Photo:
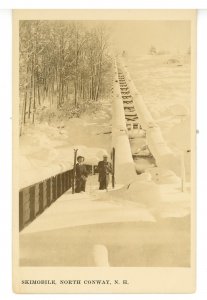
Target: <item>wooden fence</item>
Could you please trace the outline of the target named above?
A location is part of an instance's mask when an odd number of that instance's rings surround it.
[[[21,231],[24,227],[30,223],[55,201],[64,193],[72,187],[73,181],[73,169],[66,171],[50,177],[44,180],[19,190],[19,231]],[[87,165],[88,172],[93,174],[97,172],[97,166],[92,167],[91,165]]]

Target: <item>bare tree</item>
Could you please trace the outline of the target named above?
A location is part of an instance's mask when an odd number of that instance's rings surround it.
[[[103,87],[106,81],[107,75],[110,71],[110,64],[107,51],[108,45],[108,34],[106,28],[102,25],[94,27],[89,29],[80,22],[58,21],[21,21],[19,33],[20,37],[19,51],[20,73],[20,97],[21,119],[21,135],[23,126],[28,122],[35,124],[36,114],[46,107],[57,110],[62,109],[65,103],[70,103],[75,107],[79,107],[79,102],[82,103],[88,99],[98,101],[100,94],[105,90]]]

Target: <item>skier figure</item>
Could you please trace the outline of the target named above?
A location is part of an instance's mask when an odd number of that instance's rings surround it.
[[[85,188],[88,174],[86,167],[87,166],[83,163],[84,161],[84,157],[82,156],[78,156],[77,159],[78,163],[76,165],[76,184],[75,191],[76,193],[85,192]]]
[[[102,161],[99,161],[98,165],[99,181],[99,190],[103,190],[105,189],[107,190],[109,182],[109,174],[112,174],[112,168],[111,163],[106,160],[108,160],[108,156],[106,155],[104,155]]]

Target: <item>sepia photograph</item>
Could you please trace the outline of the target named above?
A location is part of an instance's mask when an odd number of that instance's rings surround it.
[[[76,275],[89,269],[119,272],[119,268],[142,271],[143,269],[192,271],[194,264],[195,156],[195,30],[194,26],[195,12],[184,11],[183,16],[169,11],[156,12],[139,11],[137,17],[129,13],[101,14],[90,13],[83,14],[70,12],[62,14],[53,12],[54,18],[43,11],[28,18],[26,12],[15,12],[14,35],[15,42],[14,63],[15,90],[13,103],[15,119],[14,124],[14,191],[14,252],[16,269],[31,270],[30,276],[21,277],[19,292],[28,292],[33,269],[53,268],[76,269]],[[116,289],[130,291],[130,283],[126,275]],[[92,277],[85,274],[78,284],[83,285],[91,284]],[[115,285],[106,276],[99,285]],[[54,285],[63,285],[70,292],[67,282],[56,281]],[[137,283],[132,283],[131,291],[140,292]],[[188,290],[193,289],[193,275]],[[32,280],[39,280],[41,276],[37,276]]]

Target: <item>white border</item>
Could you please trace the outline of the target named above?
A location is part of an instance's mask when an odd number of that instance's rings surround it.
[[[75,9],[79,8],[114,9],[112,8],[128,9],[132,8],[149,9],[147,8],[154,9],[166,9],[170,8],[175,9],[191,9],[189,8],[200,9],[207,8],[207,0],[106,0],[102,1],[94,0],[74,0],[76,1],[68,0],[1,0],[0,5],[0,9],[29,9],[33,8],[38,9],[43,9],[48,8],[52,9],[71,8]]]
[[[197,79],[197,129],[200,131],[197,135],[197,284],[198,292],[201,291],[207,295],[207,237],[207,199],[206,194],[207,180],[207,176],[206,172],[207,168],[207,45],[205,35],[206,35],[207,21],[207,10],[198,12],[198,30],[197,39],[198,43],[197,56],[197,70],[198,74]]]
[[[4,292],[4,295],[9,295],[9,291],[11,290],[11,245],[12,235],[11,237],[12,225],[12,194],[11,178],[12,160],[11,156],[12,150],[12,119],[11,121],[12,113],[12,41],[12,30],[11,11],[7,10],[0,10],[0,44],[1,42],[0,51],[0,189],[1,193],[0,202],[0,224],[1,250],[0,259],[1,273],[0,293]],[[0,296],[1,299],[8,299],[8,298]]]
[[[11,130],[12,102],[12,31],[11,10],[0,10],[0,44],[1,42],[0,51],[0,189],[1,193],[0,218],[1,223],[0,230],[1,243],[0,250],[0,298],[3,299],[33,299],[37,296],[39,300],[44,299],[45,295],[17,295],[13,294],[12,289],[11,248],[11,221],[12,217],[11,194],[11,163],[12,159],[11,155],[12,145],[11,140],[12,134]],[[207,120],[207,46],[206,39],[207,17],[207,10],[198,12],[198,58],[197,103],[197,127],[199,131],[197,142],[197,243],[197,293],[190,295],[95,295],[49,295],[53,299],[59,299],[62,297],[69,299],[93,299],[106,297],[109,299],[126,299],[130,298],[139,299],[206,299],[207,293],[207,211],[207,197],[206,193],[207,179]],[[22,0],[22,3],[27,2]]]

